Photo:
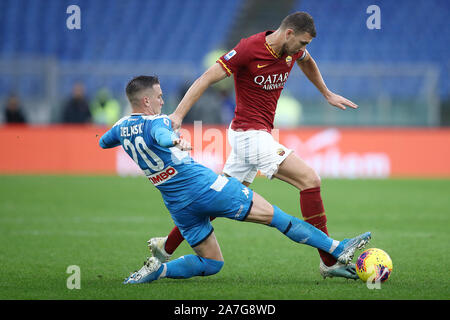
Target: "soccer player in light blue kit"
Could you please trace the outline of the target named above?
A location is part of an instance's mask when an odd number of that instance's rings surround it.
[[[126,87],[126,93],[134,113],[121,119],[107,132],[102,137],[99,143],[102,148],[122,147],[144,172],[148,179],[161,192],[164,202],[177,226],[196,254],[190,254],[166,263],[162,263],[154,257],[148,258],[141,269],[131,274],[124,282],[125,284],[144,283],[163,278],[190,278],[196,276],[208,276],[218,273],[223,266],[224,260],[210,221],[210,216],[219,217],[264,224],[277,229],[293,241],[311,246],[328,252],[340,262],[346,264],[352,260],[355,250],[364,247],[371,237],[370,231],[354,238],[337,241],[329,237],[324,233],[310,224],[287,214],[277,207],[273,206],[258,194],[242,184],[235,178],[218,175],[208,168],[195,162],[186,151],[191,149],[189,142],[179,137],[172,129],[171,119],[160,113],[163,105],[162,91],[157,77],[149,76],[140,76],[131,80]]]

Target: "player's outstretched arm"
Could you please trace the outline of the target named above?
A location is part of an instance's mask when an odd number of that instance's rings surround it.
[[[107,149],[116,147],[120,145],[120,141],[117,137],[117,127],[115,126],[109,130],[100,138],[99,143],[100,147],[104,149]]]
[[[348,106],[352,108],[356,108],[359,106],[347,99],[339,95],[334,93],[328,89],[324,81],[320,71],[314,59],[313,59],[308,52],[307,55],[303,60],[296,62],[302,71],[306,76],[317,88],[322,94],[330,105],[337,107],[343,110]]]
[[[169,116],[172,121],[172,125],[175,130],[179,128],[184,118],[189,111],[192,107],[198,100],[209,86],[227,77],[226,73],[221,66],[217,63],[212,66],[195,81],[186,93],[176,109],[173,113]]]

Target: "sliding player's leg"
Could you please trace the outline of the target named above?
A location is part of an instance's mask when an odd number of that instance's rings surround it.
[[[174,227],[166,237],[154,237],[147,241],[149,249],[151,252],[153,257],[157,258],[161,263],[164,263],[170,261],[171,256],[183,241],[185,240],[178,227],[174,225]],[[210,220],[213,221],[216,217],[210,217]]]
[[[210,216],[216,216],[226,217],[237,220],[244,220],[251,208],[252,202],[252,191],[243,185],[236,178],[228,178],[219,175],[209,190],[201,195],[188,206],[179,211],[171,212],[172,219],[178,227],[181,234],[198,255],[188,255],[169,262],[163,263],[155,257],[151,257],[142,268],[126,279],[124,283],[137,283],[150,282],[164,277],[175,278],[189,278],[195,276],[205,276],[217,273],[223,267],[223,258],[211,225]]]
[[[218,243],[209,221],[205,221],[202,227],[198,224],[189,230],[184,230],[190,243],[196,243],[192,246],[196,254],[191,254],[182,256],[177,259],[164,263],[154,257],[149,257],[140,270],[133,273],[124,281],[124,284],[148,283],[160,279],[164,278],[185,279],[197,276],[209,276],[218,273],[222,268],[224,263],[222,254]],[[203,230],[209,230],[207,233]]]
[[[323,232],[310,224],[287,214],[277,207],[272,205],[257,193],[253,193],[253,204],[251,209],[245,220],[246,221],[264,224],[275,228],[294,241],[302,244],[306,244],[321,250],[330,254],[338,261],[344,264],[348,264],[352,259],[355,251],[365,246],[370,239],[371,235],[370,232],[365,233],[352,239],[345,239],[341,241],[337,241],[329,237]]]
[[[193,247],[196,255],[191,254],[183,256],[179,258],[163,264],[160,276],[160,278],[190,278],[196,276],[209,276],[218,273],[221,269],[224,263],[223,257],[218,243],[213,231],[207,238],[199,244]]]
[[[302,220],[287,214],[277,207],[272,205],[262,197],[241,183],[235,177],[226,178],[220,175],[217,180],[220,180],[220,189],[212,190],[205,195],[209,196],[199,202],[203,204],[197,208],[190,206],[190,210],[198,210],[209,205],[208,211],[212,216],[225,217],[235,220],[254,222],[268,225],[277,229],[293,241],[300,243],[309,245],[329,253],[336,259],[344,264],[348,264],[351,260],[356,249],[361,248],[367,243],[370,238],[370,233],[366,233],[352,239],[345,239],[339,242],[333,239],[312,225]]]

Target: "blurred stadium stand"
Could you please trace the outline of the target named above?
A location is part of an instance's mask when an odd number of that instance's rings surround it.
[[[450,12],[450,3],[446,0],[383,1],[355,0],[289,0],[281,1],[231,0],[225,1],[197,0],[0,0],[0,101],[4,101],[11,91],[21,96],[32,123],[45,123],[56,121],[62,99],[68,96],[74,82],[83,82],[91,98],[101,87],[107,87],[124,103],[124,84],[133,76],[141,74],[159,74],[166,97],[166,105],[176,106],[179,88],[196,78],[203,70],[202,60],[207,53],[219,47],[231,48],[242,37],[260,31],[277,27],[282,17],[296,10],[307,11],[314,17],[318,34],[308,49],[317,61],[329,88],[353,100],[361,106],[357,111],[341,112],[330,107],[296,67],[285,87],[303,106],[301,123],[305,125],[439,125],[445,123],[441,107],[449,98],[449,80],[450,58],[449,51],[450,29],[446,20]],[[66,26],[66,8],[73,3],[81,8],[81,30],[69,30]],[[368,30],[366,8],[374,3],[381,8],[381,30]]]
[[[441,121],[440,101],[449,100],[450,43],[450,29],[447,22],[450,11],[450,2],[443,0],[398,0],[394,1],[354,0],[337,1],[329,0],[297,0],[294,9],[309,12],[314,18],[318,35],[307,48],[319,65],[329,88],[357,102],[362,107],[351,114],[323,107],[326,103],[320,99],[318,91],[308,81],[304,81],[300,87],[296,81],[288,81],[287,88],[298,98],[302,100],[304,107],[304,117],[311,122],[320,123],[322,118],[327,124],[394,125],[439,125]],[[381,13],[381,30],[369,30],[366,26],[366,21],[369,16],[366,12],[367,7],[374,4],[379,5]],[[304,103],[311,99],[311,103]]]
[[[59,107],[58,103],[70,93],[72,85],[76,82],[83,82],[86,86],[88,95],[93,96],[98,89],[107,87],[124,101],[124,86],[131,77],[142,74],[158,74],[167,96],[174,94],[183,81],[190,81],[200,74],[202,60],[205,54],[223,42],[241,4],[241,0],[231,0],[223,2],[204,0],[171,0],[167,1],[151,0],[93,0],[1,0],[0,5],[0,83],[1,101],[5,99],[9,92],[16,92],[26,101],[25,105],[34,104],[28,111],[32,113],[35,122],[47,122]],[[81,30],[69,30],[66,26],[66,19],[70,16],[66,12],[66,8],[73,3],[81,8]],[[49,111],[49,103],[52,107]]]

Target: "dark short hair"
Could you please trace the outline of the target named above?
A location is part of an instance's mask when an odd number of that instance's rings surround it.
[[[280,26],[283,29],[293,29],[296,34],[304,33],[305,32],[309,33],[312,37],[316,37],[316,31],[314,23],[312,16],[305,12],[296,12],[291,14],[284,18]]]
[[[134,78],[130,81],[129,82],[126,87],[126,94],[131,104],[137,102],[136,99],[136,95],[143,90],[148,89],[152,89],[155,84],[160,84],[159,80],[157,76],[145,76],[141,75]]]

